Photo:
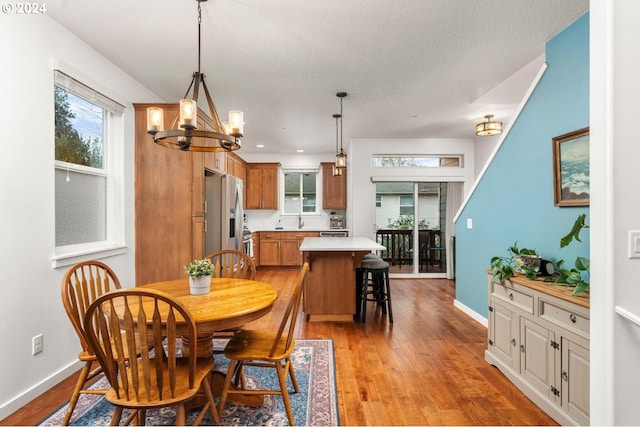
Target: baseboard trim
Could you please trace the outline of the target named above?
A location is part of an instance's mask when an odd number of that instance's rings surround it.
[[[0,406],[0,420],[4,419],[38,397],[42,394],[78,371],[82,368],[83,363],[78,360],[58,371],[14,398]]]
[[[488,327],[488,319],[480,315],[479,314],[460,302],[456,299],[454,299],[454,306],[473,319],[485,327]]]

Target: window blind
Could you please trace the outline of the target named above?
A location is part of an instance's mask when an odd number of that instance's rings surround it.
[[[122,115],[124,111],[125,107],[112,99],[100,93],[62,72],[54,69],[55,85],[104,109],[118,115]]]

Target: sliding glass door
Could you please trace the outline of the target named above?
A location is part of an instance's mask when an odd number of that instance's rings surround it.
[[[447,215],[454,215],[447,212],[447,192],[448,184],[444,182],[376,182],[375,218],[376,240],[387,248],[380,255],[390,263],[390,274],[395,276],[404,275],[427,275],[433,277],[445,277],[447,272]]]

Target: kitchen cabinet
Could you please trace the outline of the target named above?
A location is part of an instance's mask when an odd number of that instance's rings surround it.
[[[323,209],[328,210],[346,210],[347,206],[347,170],[343,169],[343,174],[339,176],[333,176],[333,171],[334,163],[321,163],[323,190]]]
[[[247,163],[246,178],[246,192],[245,205],[246,209],[253,209],[278,210],[278,176],[280,163]]]
[[[205,166],[222,174],[226,167],[226,161],[223,169],[221,163],[226,153],[209,153],[185,151],[167,148],[154,143],[152,138],[146,131],[146,108],[152,106],[164,107],[165,129],[169,128],[178,111],[178,104],[134,104],[135,116],[135,284],[139,285],[159,281],[184,278],[183,266],[193,260],[204,257],[204,172]],[[213,129],[211,119],[199,109],[197,123],[198,129]]]
[[[260,248],[259,261],[259,266],[265,266],[300,267],[302,264],[302,254],[300,251],[300,246],[305,237],[318,237],[318,232],[276,231],[272,231],[266,232],[264,231],[259,233]]]
[[[493,282],[489,273],[489,308],[488,347],[485,353],[485,360],[494,365],[532,400],[560,424],[589,425],[589,297],[571,295],[571,289],[549,283],[517,276],[503,283]]]

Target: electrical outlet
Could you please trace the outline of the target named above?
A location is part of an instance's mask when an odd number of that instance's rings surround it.
[[[44,335],[40,334],[35,336],[32,339],[32,355],[35,355],[43,351],[43,336]]]

